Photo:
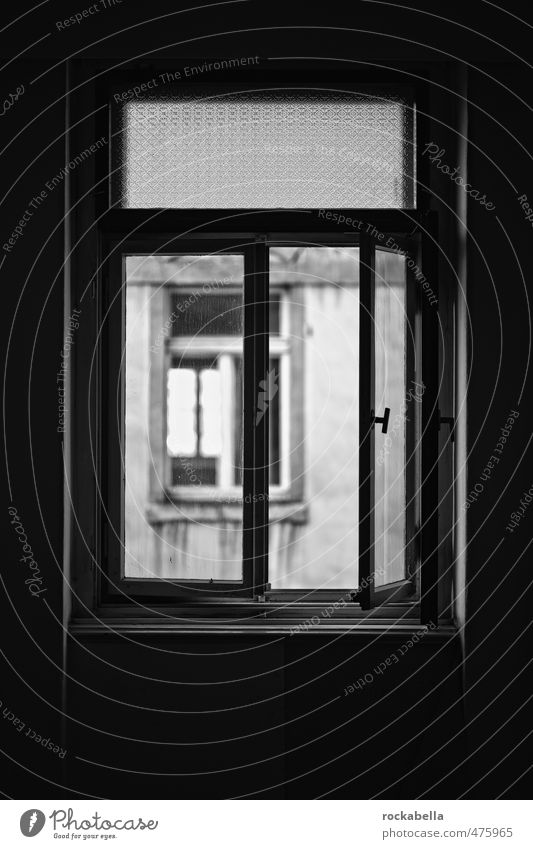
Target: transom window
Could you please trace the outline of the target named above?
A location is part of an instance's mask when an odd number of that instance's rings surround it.
[[[114,203],[125,208],[197,207],[202,208],[409,208],[414,207],[414,107],[407,95],[395,90],[360,88],[356,91],[328,91],[290,87],[249,91],[222,92],[194,86],[166,87],[163,92],[153,88],[115,107],[114,182]]]

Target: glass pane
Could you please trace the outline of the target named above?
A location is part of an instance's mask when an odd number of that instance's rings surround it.
[[[215,486],[217,482],[217,464],[215,458],[198,456],[191,457],[181,456],[172,458],[171,477],[171,482],[173,486],[178,486],[182,487],[187,486],[191,487],[208,486]]]
[[[200,395],[199,399],[200,415],[200,442],[199,449],[202,456],[220,457],[222,453],[223,440],[222,427],[222,406],[220,372],[214,369],[205,369],[200,372]]]
[[[167,451],[170,456],[194,456],[197,452],[197,444],[198,438],[196,425],[197,425],[196,403],[197,395],[197,374],[194,369],[181,368],[170,368],[167,373]]]
[[[176,317],[172,327],[172,335],[179,336],[187,336],[208,335],[213,336],[241,334],[240,320],[242,316],[242,295],[238,293],[232,294],[214,294],[210,292],[200,294],[196,297],[193,293],[181,292],[172,297],[172,314]]]
[[[244,418],[243,397],[243,357],[233,357],[231,361],[233,369],[234,398],[233,411],[233,424],[235,436],[234,447],[234,461],[231,475],[233,483],[237,486],[242,486],[243,482],[243,456],[244,452],[243,431]]]
[[[279,454],[281,466],[287,470],[288,490],[285,501],[270,493],[269,574],[272,588],[350,588],[357,585],[358,539],[358,478],[359,248],[293,246],[270,248],[270,283],[287,288],[288,338],[270,338],[270,353],[272,358],[278,345],[284,346],[287,363],[280,382],[279,401]],[[283,374],[288,375],[288,387],[283,385]]]
[[[385,407],[391,408],[387,435],[383,434],[381,423],[375,426],[375,512],[374,516],[375,536],[375,583],[377,587],[405,578],[406,502],[406,421],[409,414],[410,399],[406,394],[405,376],[406,324],[406,290],[405,255],[377,248],[376,252],[375,287],[375,393],[376,415],[382,416]]]
[[[271,293],[269,300],[269,326],[270,334],[275,335],[280,335],[280,293]]]
[[[124,207],[233,208],[307,208],[414,207],[414,108],[411,102],[391,91],[348,93],[307,90],[264,91],[221,94],[210,89],[173,89],[166,86],[163,94],[154,88],[127,102],[113,105],[115,143],[113,147],[114,202]]]
[[[125,393],[126,397],[125,468],[125,576],[193,580],[242,580],[242,489],[237,488],[236,466],[242,467],[242,382],[240,375],[242,361],[244,260],[242,255],[141,255],[125,257],[126,297]],[[215,320],[216,333],[202,331]]]
[[[280,364],[280,358],[270,358],[269,371],[273,376],[273,385],[277,387],[277,391],[271,394],[269,409],[270,418],[269,423],[269,482],[270,486],[277,486],[281,484],[280,453],[281,449],[280,408],[280,400],[282,392]]]
[[[220,459],[224,453],[223,445],[222,418],[223,412],[221,395],[219,366],[225,361],[212,356],[201,358],[192,358],[187,355],[173,357],[167,376],[167,453],[171,459],[172,475],[172,485],[181,486],[216,485],[220,474]],[[206,379],[210,386],[204,389]]]

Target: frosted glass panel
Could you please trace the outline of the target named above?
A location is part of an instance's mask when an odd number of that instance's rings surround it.
[[[113,159],[114,179],[114,202],[123,207],[226,208],[306,208],[413,207],[413,106],[395,94],[342,94],[314,91],[256,92],[218,95],[209,90],[193,93],[180,91],[164,99],[147,95],[115,107]]]

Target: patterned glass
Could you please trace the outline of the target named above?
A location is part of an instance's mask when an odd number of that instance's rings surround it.
[[[392,92],[361,94],[295,90],[216,94],[210,89],[160,94],[147,94],[117,105],[114,120],[113,168],[114,203],[129,208],[407,208],[414,206],[414,106],[407,100]]]

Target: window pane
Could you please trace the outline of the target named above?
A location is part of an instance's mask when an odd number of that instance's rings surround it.
[[[126,257],[126,328],[125,375],[126,414],[125,453],[125,573],[127,577],[151,577],[189,580],[242,580],[242,489],[236,489],[235,465],[242,466],[242,429],[236,428],[242,414],[242,381],[239,377],[242,362],[244,256],[243,255],[159,255]],[[217,333],[203,333],[201,328],[216,318]]]
[[[197,422],[196,400],[197,396],[197,374],[195,370],[184,368],[170,368],[167,375],[167,449],[170,456],[194,456],[197,452],[198,433],[196,428]]]
[[[205,369],[200,372],[200,395],[199,399],[200,415],[200,452],[202,456],[220,457],[222,453],[223,438],[222,431],[222,405],[220,381],[220,372],[214,369]]]
[[[269,301],[269,326],[270,334],[275,335],[280,335],[280,293],[271,293]]]
[[[234,461],[231,475],[232,481],[236,486],[242,487],[243,481],[243,457],[244,453],[243,430],[244,417],[243,400],[243,357],[232,357],[234,394],[233,395],[233,414],[232,419],[235,436],[234,445]]]
[[[273,377],[273,383],[277,388],[277,392],[273,393],[270,400],[269,412],[270,416],[270,423],[269,435],[270,439],[269,448],[269,480],[270,486],[278,486],[281,482],[280,456],[281,446],[280,417],[280,401],[282,389],[281,384],[280,358],[270,358],[269,370]]]
[[[374,515],[375,537],[375,586],[403,579],[405,575],[406,501],[406,418],[412,415],[410,399],[406,397],[405,374],[406,285],[405,272],[405,258],[402,254],[376,249],[375,326],[375,393],[376,415],[382,416],[385,407],[391,408],[387,435],[383,434],[381,424],[375,426],[375,511]]]
[[[217,464],[215,458],[196,455],[192,457],[182,456],[172,458],[171,481],[172,485],[182,487],[187,486],[191,487],[210,486],[215,486],[217,481]]]
[[[167,415],[167,451],[172,460],[172,484],[182,486],[214,485],[220,482],[224,437],[222,423],[223,411],[220,384],[224,369],[218,367],[224,364],[224,357],[218,362],[211,357],[204,359],[174,358],[172,368],[168,370]]]
[[[300,89],[219,94],[212,89],[165,89],[165,97],[153,90],[122,104],[113,104],[115,142],[113,146],[114,202],[125,207],[231,208],[414,207],[413,173],[414,169],[414,106],[394,91],[343,93]]]
[[[358,426],[359,308],[359,249],[354,247],[294,247],[270,248],[270,283],[288,288],[289,327],[288,350],[288,392],[280,383],[279,402],[281,408],[279,449],[281,462],[287,466],[290,486],[299,492],[292,515],[275,518],[279,503],[272,494],[270,502],[269,575],[272,588],[349,588],[357,585],[358,539]],[[304,522],[299,507],[304,496],[306,511]],[[270,340],[271,354],[277,342],[273,335]],[[286,399],[290,409],[282,409]]]
[[[172,334],[176,336],[189,336],[206,335],[210,336],[237,335],[242,333],[241,323],[242,317],[242,294],[214,294],[210,292],[198,294],[180,292],[172,297],[172,314],[176,317],[172,327]]]

